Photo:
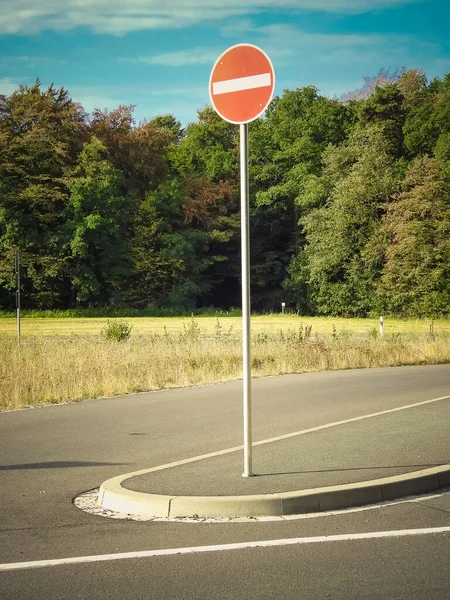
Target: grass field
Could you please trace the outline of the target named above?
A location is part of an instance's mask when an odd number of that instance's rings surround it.
[[[379,319],[370,319],[323,317],[304,317],[293,315],[270,314],[272,315],[254,315],[251,319],[252,331],[273,333],[284,329],[296,329],[301,326],[312,325],[312,334],[332,335],[334,325],[338,333],[345,331],[357,334],[366,334],[379,328]],[[25,337],[98,335],[107,323],[107,318],[34,318],[21,318],[21,335]],[[132,325],[133,335],[164,334],[166,331],[171,334],[182,332],[185,326],[189,326],[191,317],[133,317],[124,319]],[[214,334],[217,326],[217,318],[223,328],[237,334],[241,333],[241,317],[234,317],[220,314],[216,316],[194,317],[202,334]],[[424,334],[429,332],[431,323],[430,319],[422,320],[406,320],[384,318],[384,331],[386,335],[394,333]],[[4,335],[17,336],[16,320],[11,318],[0,319],[0,336]],[[433,322],[434,333],[450,332],[450,320],[441,319]],[[113,321],[120,319],[109,319]]]
[[[0,319],[0,410],[6,410],[143,391],[227,381],[240,378],[242,374],[241,318],[221,316],[186,318],[125,318],[132,326],[131,338],[123,342],[108,341],[101,333],[108,319],[23,319],[21,343],[17,343],[15,319]],[[450,362],[450,321],[435,321],[430,331],[430,321],[385,320],[384,336],[380,339],[377,320],[297,317],[292,315],[252,316],[252,373],[254,377],[325,370]],[[310,337],[305,335],[306,325],[313,325]]]

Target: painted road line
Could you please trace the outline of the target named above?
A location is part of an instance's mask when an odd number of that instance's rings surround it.
[[[384,415],[445,400],[450,399],[450,396],[444,396],[407,405],[395,408],[359,416],[306,429],[258,441],[253,443],[254,447],[287,439],[327,429]],[[202,460],[221,456],[243,450],[243,445],[229,448],[169,463],[149,468],[119,476],[115,479],[123,481],[128,478],[184,465]]]
[[[446,533],[450,533],[450,526],[443,527],[386,531],[350,534],[269,540],[218,545],[202,546],[142,551],[77,557],[59,559],[0,564],[0,571],[7,571],[90,563],[129,559],[136,559],[202,553],[241,550],[255,548],[282,547],[282,546],[351,541],[374,539],[397,538],[403,537]]]
[[[242,91],[270,86],[272,85],[271,76],[271,72],[262,74],[250,76],[215,82],[213,84],[213,95],[219,95],[232,92]]]
[[[102,483],[99,490],[98,503],[103,509],[155,517],[188,517],[196,514],[203,517],[269,516],[320,511],[321,502],[325,503],[321,510],[345,508],[357,504],[363,505],[391,499],[391,488],[400,485],[404,488],[404,495],[408,495],[431,491],[449,484],[442,483],[439,477],[440,471],[420,472],[407,475],[408,482],[403,482],[404,476],[355,484],[317,490],[308,490],[309,496],[300,491],[284,494],[219,498],[209,497],[196,498],[192,497],[148,494],[127,489],[124,483],[134,477],[184,465],[211,458],[225,455],[241,450],[243,445],[235,447],[226,449],[113,477]],[[255,446],[271,443],[318,431],[438,402],[450,399],[449,395],[372,413],[262,440],[253,444]],[[350,491],[354,492],[358,488],[358,502],[353,498],[351,503],[342,504]],[[430,484],[429,477],[435,478]],[[241,512],[236,512],[239,504]],[[252,512],[247,511],[251,504]],[[259,502],[257,511],[255,501]],[[218,513],[220,502],[222,507]],[[443,465],[447,470],[449,465]],[[332,499],[332,505],[327,504]],[[213,507],[215,512],[209,512]]]
[[[364,415],[311,428],[304,430],[270,438],[255,443],[252,445],[256,446],[284,440],[298,436],[346,424],[360,421],[413,408],[441,401],[450,399],[450,396],[441,397],[432,399],[398,407]]]

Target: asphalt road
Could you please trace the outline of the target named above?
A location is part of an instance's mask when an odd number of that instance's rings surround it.
[[[83,562],[79,564],[0,570],[0,596],[1,600],[75,598],[159,598],[415,598],[448,600],[450,593],[450,493],[445,492],[386,506],[315,517],[264,522],[251,521],[210,523],[162,522],[139,522],[109,519],[82,512],[71,503],[74,497],[113,476],[242,444],[241,383],[234,383],[145,394],[0,414],[0,568],[10,563],[80,557],[111,554],[102,562]],[[450,394],[450,366],[432,366],[319,373],[254,380],[254,441]],[[196,552],[180,550],[181,554],[121,557],[119,553],[194,548]],[[275,546],[223,548],[227,544],[264,543],[279,539]],[[324,536],[343,536],[326,541]]]

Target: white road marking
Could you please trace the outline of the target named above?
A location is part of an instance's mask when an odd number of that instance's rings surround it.
[[[232,92],[241,91],[271,86],[271,72],[262,74],[238,78],[216,82],[213,83],[213,95],[219,95]]]
[[[405,405],[395,408],[359,416],[306,429],[258,441],[253,443],[253,447],[275,442],[338,426],[368,419],[412,408],[450,399],[450,396],[446,396]],[[206,459],[221,456],[242,450],[244,446],[241,445],[229,448],[161,465],[126,474],[120,477],[121,481],[136,476],[176,467]]]
[[[57,566],[131,559],[214,552],[240,550],[254,548],[278,547],[282,546],[311,544],[327,542],[334,542],[403,537],[444,533],[450,533],[450,526],[442,527],[374,532],[295,538],[226,544],[220,545],[200,546],[131,552],[111,554],[87,556],[48,560],[0,564],[0,571],[8,571]]]
[[[356,422],[400,411],[441,401],[450,399],[450,396],[441,397],[432,399],[398,407],[364,415],[315,427],[304,430],[270,438],[257,442],[253,443],[253,446],[257,446],[287,439],[308,433],[326,429],[349,423]]]

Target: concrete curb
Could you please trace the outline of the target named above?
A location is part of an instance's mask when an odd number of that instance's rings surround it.
[[[134,491],[124,488],[121,483],[135,476],[144,474],[154,470],[151,469],[130,473],[107,480],[100,486],[98,504],[105,509],[124,513],[150,517],[203,517],[207,518],[238,517],[278,516],[328,511],[366,505],[432,491],[450,486],[450,464],[437,467],[370,481],[273,494],[234,496],[185,496],[159,495]]]

